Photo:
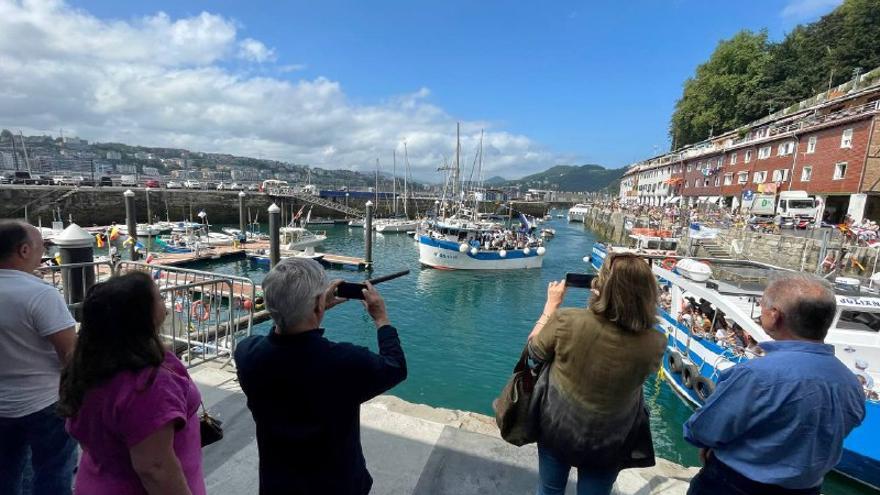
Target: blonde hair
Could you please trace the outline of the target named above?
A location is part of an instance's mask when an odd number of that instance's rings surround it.
[[[589,308],[595,313],[631,332],[639,332],[651,329],[657,322],[656,309],[658,294],[658,286],[650,267],[642,258],[632,254],[615,254],[607,257],[593,283],[593,288],[599,292],[590,299]]]

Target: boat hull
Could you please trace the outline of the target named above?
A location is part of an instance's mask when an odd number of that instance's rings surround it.
[[[525,254],[524,250],[508,250],[505,257],[501,257],[497,251],[480,251],[475,255],[468,252],[463,254],[459,250],[459,244],[449,241],[434,239],[424,235],[419,237],[419,260],[421,264],[434,268],[457,270],[507,270],[541,268],[544,256],[537,254],[537,249],[531,249],[529,254]]]
[[[384,224],[376,226],[375,230],[380,233],[404,233],[408,231],[415,231],[418,227],[418,222],[408,222],[410,223],[390,224]]]

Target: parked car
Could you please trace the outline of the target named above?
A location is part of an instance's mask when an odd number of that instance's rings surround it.
[[[229,187],[230,190],[242,190],[245,188],[240,184],[236,183],[232,183]]]
[[[168,181],[166,184],[166,188],[169,189],[180,189],[182,188],[182,184],[180,182],[174,181]]]
[[[205,182],[201,184],[201,189],[208,190],[212,189],[216,189],[216,184],[212,182]]]
[[[250,184],[247,188],[248,191],[259,191],[260,189],[260,185],[255,183],[254,184]]]
[[[98,185],[104,187],[113,186],[112,178],[108,176],[103,176],[98,180]]]
[[[25,171],[15,171],[12,179],[11,183],[16,184],[24,184],[28,185],[39,184],[42,179],[39,175],[32,176],[29,172]]]
[[[231,188],[223,182],[219,182],[216,187],[216,190],[226,190]]]
[[[0,174],[0,184],[7,184],[11,182],[11,178],[4,174]]]
[[[160,188],[161,186],[160,182],[158,180],[154,179],[148,179],[144,181],[144,187],[147,188]]]
[[[52,177],[52,184],[55,185],[63,185],[65,180],[68,178],[62,175],[57,175]]]
[[[137,186],[138,184],[136,175],[122,175],[120,181],[120,186]]]
[[[201,189],[201,185],[199,181],[193,180],[187,180],[183,182],[183,188],[188,189]]]
[[[95,186],[95,181],[89,178],[84,178],[80,181],[79,185],[85,187],[85,186],[89,186],[90,187]]]

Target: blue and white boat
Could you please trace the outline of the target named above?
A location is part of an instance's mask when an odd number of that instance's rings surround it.
[[[426,228],[418,234],[419,260],[421,264],[432,268],[454,270],[504,270],[541,268],[546,250],[540,237],[532,235],[528,230],[524,232],[507,229],[497,224],[450,219],[446,220],[429,222]]]
[[[634,233],[629,236],[631,247],[610,246],[599,242],[593,244],[588,260],[589,264],[598,271],[607,256],[609,251],[614,252],[629,252],[653,256],[675,256],[679,242],[678,238],[672,236],[671,232],[651,229],[635,229]]]
[[[785,269],[754,262],[714,259],[699,259],[711,263],[711,279],[696,280],[692,273],[704,273],[691,267],[686,270],[678,269],[686,260],[664,256],[650,257],[653,271],[661,285],[668,288],[670,298],[658,308],[658,329],[668,337],[668,343],[662,366],[662,375],[677,394],[693,407],[700,407],[714,391],[720,372],[747,360],[761,358],[760,342],[772,340],[757,322],[760,313],[760,298],[767,281],[773,272]],[[837,312],[825,341],[835,347],[835,356],[865,382],[867,416],[863,423],[846,437],[842,458],[835,470],[846,476],[875,488],[880,488],[880,417],[880,405],[875,384],[880,384],[880,296],[864,295],[856,280],[837,278],[836,282]],[[718,318],[723,318],[731,329],[738,326],[749,345],[716,341],[711,335],[689,327],[681,316],[686,302],[704,309],[704,313],[713,315],[712,329]],[[691,265],[698,261],[687,260]]]

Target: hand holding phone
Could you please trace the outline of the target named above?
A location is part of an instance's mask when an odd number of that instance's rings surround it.
[[[594,274],[574,273],[566,273],[565,281],[567,287],[584,288],[591,289],[592,282],[596,275]]]
[[[366,284],[351,282],[343,282],[336,288],[336,295],[340,298],[364,300],[364,295],[363,290],[367,288]],[[373,285],[383,282],[395,279],[410,273],[410,270],[405,270],[366,281]]]

